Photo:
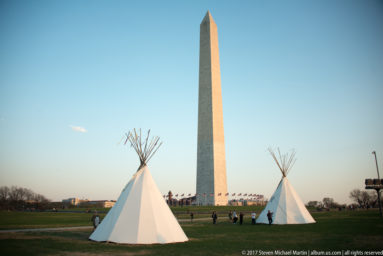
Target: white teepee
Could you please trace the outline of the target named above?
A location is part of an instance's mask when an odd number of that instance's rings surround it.
[[[150,130],[144,143],[141,140],[141,131],[138,135],[134,129],[134,133],[127,134],[127,138],[125,144],[129,141],[140,157],[141,164],[138,170],[133,176],[121,193],[116,203],[89,238],[90,240],[99,241],[105,241],[118,243],[139,244],[170,243],[189,241],[164,199],[156,185],[146,164],[161,144],[158,144],[159,138],[155,137],[148,143]]]
[[[282,173],[282,177],[276,190],[266,206],[257,219],[257,223],[263,223],[267,224],[269,223],[267,215],[269,210],[272,214],[272,224],[298,224],[315,223],[315,221],[310,214],[303,203],[298,195],[286,177],[288,172],[294,164],[295,160],[295,152],[293,151],[290,155],[286,154],[281,156],[279,149],[278,150],[280,162],[276,157],[274,152],[270,148],[269,150],[271,154]]]

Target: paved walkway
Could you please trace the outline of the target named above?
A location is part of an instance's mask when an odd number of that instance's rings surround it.
[[[213,220],[209,217],[205,217],[207,218],[195,218],[194,217],[193,222],[198,221],[200,221]],[[190,224],[190,220],[189,218],[187,219],[178,219],[178,222],[189,222]]]
[[[20,229],[14,229],[4,230],[0,230],[0,233],[7,233],[26,232],[32,232],[59,231],[66,231],[84,229],[90,229],[94,227],[92,226],[79,226],[75,227],[67,227],[47,228],[40,228]],[[195,218],[192,222],[201,221],[211,220],[211,218]],[[179,222],[189,222],[190,224],[190,219],[178,219]]]

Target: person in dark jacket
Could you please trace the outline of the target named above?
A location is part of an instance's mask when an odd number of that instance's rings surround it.
[[[240,218],[240,225],[242,225],[243,221],[244,214],[242,213],[244,212],[240,212],[240,216],[239,214]]]
[[[218,218],[217,215],[215,211],[214,210],[212,214],[213,224],[216,224],[217,218]]]
[[[267,217],[268,217],[269,225],[271,225],[273,221],[272,218],[273,213],[271,212],[269,211],[271,210],[268,210]]]

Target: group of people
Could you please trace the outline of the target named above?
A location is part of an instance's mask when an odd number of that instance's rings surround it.
[[[233,224],[236,224],[238,220],[238,217],[236,212],[235,209],[232,213],[232,211],[229,211],[228,215],[230,222],[231,220]],[[239,224],[241,225],[243,224],[243,220],[244,214],[245,213],[241,212],[239,214]],[[255,224],[256,214],[254,211],[251,214],[252,222],[253,226]]]
[[[93,224],[95,230],[99,224],[100,224],[101,220],[99,216],[95,210],[91,220]],[[229,210],[228,216],[230,221],[234,224],[236,224],[238,220],[238,216],[235,210],[233,212]],[[217,211],[213,211],[212,216],[213,224],[217,223],[218,216],[216,212]],[[256,212],[254,211],[251,213],[252,225],[256,225],[255,219],[256,221]],[[268,220],[270,226],[272,223],[272,217],[273,213],[269,210],[267,214]],[[242,225],[243,223],[244,212],[240,212],[239,217],[239,224]],[[191,221],[192,223],[194,218],[194,214],[192,211],[190,214]]]
[[[233,211],[229,211],[228,216],[230,221],[234,224],[236,224],[238,220],[238,216],[235,210],[232,212]],[[255,225],[256,223],[256,215],[257,215],[255,211],[254,210],[251,214],[252,225]],[[271,225],[273,220],[272,219],[273,213],[269,210],[267,214],[269,225]],[[212,216],[213,224],[216,224],[217,222],[218,216],[216,212],[217,211],[213,211]],[[239,224],[242,225],[243,223],[244,212],[240,212],[239,217]]]

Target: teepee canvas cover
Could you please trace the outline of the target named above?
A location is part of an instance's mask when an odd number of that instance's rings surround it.
[[[288,172],[291,168],[294,163],[294,159],[295,153],[291,153],[290,158],[288,154],[281,156],[281,155],[278,149],[280,161],[278,161],[273,151],[270,148],[269,150],[281,171],[283,176],[276,190],[266,206],[257,219],[257,223],[262,223],[269,224],[267,216],[268,211],[272,212],[273,221],[272,224],[298,224],[315,223],[315,221],[310,214],[303,203],[298,195],[286,177]]]
[[[156,185],[146,164],[149,159],[160,145],[157,145],[159,137],[157,137],[148,144],[148,137],[143,145],[141,142],[141,133],[139,136],[135,131],[135,135],[129,134],[126,142],[129,140],[139,155],[141,162],[141,166],[125,187],[114,206],[108,213],[97,228],[88,239],[96,241],[106,241],[119,243],[138,244],[171,243],[188,241],[188,239],[165,201]]]

